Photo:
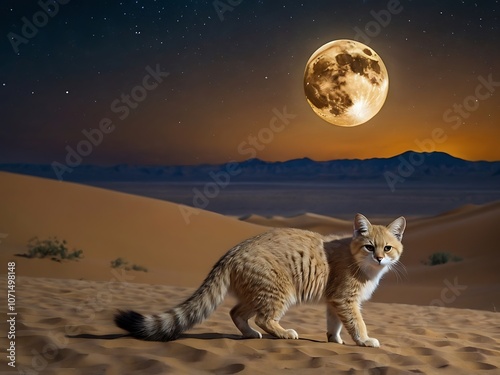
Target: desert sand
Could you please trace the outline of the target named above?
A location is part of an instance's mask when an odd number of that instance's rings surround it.
[[[351,231],[351,222],[312,214],[305,214],[291,218],[250,216],[239,220],[204,211],[195,211],[175,204],[74,184],[4,173],[0,173],[0,254],[1,274],[6,275],[8,261],[16,261],[16,368],[8,367],[6,355],[0,357],[1,374],[201,374],[205,373],[228,374],[316,373],[351,374],[498,374],[500,370],[500,287],[498,251],[495,244],[500,216],[500,202],[479,206],[466,206],[435,217],[410,219],[404,239],[405,251],[401,260],[406,267],[406,273],[386,275],[371,301],[364,305],[364,315],[370,334],[380,340],[382,348],[356,347],[344,331],[345,346],[326,342],[324,307],[311,305],[292,308],[283,319],[283,327],[297,329],[301,340],[278,340],[265,335],[263,340],[242,340],[228,315],[233,302],[229,296],[209,319],[172,343],[144,342],[127,337],[113,325],[112,317],[116,309],[134,309],[143,313],[164,311],[189,296],[221,255],[239,241],[275,226],[299,227],[326,233]],[[84,249],[84,258],[80,260],[56,262],[48,259],[28,259],[14,255],[26,251],[26,243],[34,235],[42,239],[52,236],[67,240],[70,248]],[[462,261],[436,266],[423,265],[422,261],[435,251],[447,251],[462,257]],[[122,257],[147,268],[149,272],[117,270],[110,267],[110,261]],[[0,329],[4,337],[9,325],[2,319]],[[3,296],[0,313],[6,316],[6,300]],[[374,218],[374,222],[386,223],[395,218]],[[0,287],[6,291],[6,277],[1,277]]]

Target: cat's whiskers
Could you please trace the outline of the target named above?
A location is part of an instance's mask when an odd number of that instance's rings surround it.
[[[388,265],[390,271],[394,271],[394,273],[396,277],[397,282],[401,281],[402,282],[404,278],[408,278],[406,267],[398,260],[397,260],[392,263]]]
[[[404,274],[404,275],[407,279],[408,276],[408,273],[406,268],[405,265],[398,260],[396,263],[396,266],[400,268]]]

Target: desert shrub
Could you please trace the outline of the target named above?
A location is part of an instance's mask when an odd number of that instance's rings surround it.
[[[148,272],[147,268],[144,267],[139,265],[133,264],[131,268],[133,269],[131,270],[139,271]]]
[[[460,257],[447,252],[437,252],[430,255],[425,263],[425,264],[433,266],[434,265],[444,264],[452,261],[456,262],[464,260]]]
[[[34,236],[28,243],[28,252],[23,254],[18,254],[19,256],[23,256],[29,258],[43,258],[50,257],[53,261],[70,260],[77,260],[83,258],[83,250],[79,249],[71,252],[68,249],[66,240],[59,240],[56,236],[45,240],[41,240]]]
[[[111,262],[111,267],[114,268],[122,268],[128,271],[132,270],[137,271],[139,271],[148,272],[147,268],[144,267],[136,264],[131,265],[133,266],[128,266],[129,262],[127,261],[123,258],[119,257]]]
[[[125,265],[129,263],[124,259],[120,257],[112,261],[111,262],[111,267],[114,268],[121,268],[125,266]]]

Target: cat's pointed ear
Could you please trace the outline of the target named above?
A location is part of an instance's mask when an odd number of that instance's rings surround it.
[[[403,234],[406,226],[406,222],[405,218],[401,216],[397,219],[387,226],[388,230],[400,241],[402,240]]]
[[[355,217],[354,222],[354,237],[368,233],[372,226],[368,219],[363,215],[358,213]]]

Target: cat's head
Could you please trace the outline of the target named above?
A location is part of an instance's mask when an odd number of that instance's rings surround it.
[[[402,239],[406,225],[406,221],[404,217],[400,217],[386,227],[381,225],[372,225],[366,217],[360,214],[356,214],[354,221],[354,230],[353,239],[351,243],[351,251],[356,261],[360,267],[366,271],[372,270],[376,271],[396,263],[401,255],[403,250]]]

